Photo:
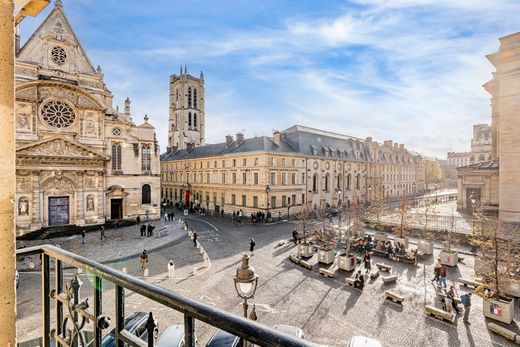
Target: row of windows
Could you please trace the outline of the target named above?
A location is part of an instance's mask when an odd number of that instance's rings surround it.
[[[237,184],[237,173],[232,171],[230,182],[227,178],[229,175],[224,172],[218,173],[214,171],[212,180],[210,180],[212,174],[208,173],[205,174],[201,173],[186,173],[187,181],[195,183],[209,183],[224,184],[228,183]],[[288,185],[305,184],[305,173],[301,173],[301,180],[299,184],[297,181],[297,173],[295,172],[289,173],[283,171],[280,175],[280,185]],[[259,172],[252,172],[251,182],[249,181],[250,175],[246,172],[241,172],[241,184],[246,184],[250,183],[255,185],[259,185]],[[177,174],[177,172],[171,172],[169,173],[163,173],[162,176],[163,181],[181,182],[185,182],[183,173]],[[270,185],[278,185],[277,176],[278,173],[273,171],[270,175]],[[290,176],[290,182],[288,179]]]
[[[192,115],[191,111],[188,115],[188,127],[192,127],[196,129],[197,129],[197,115],[195,112],[192,119]]]
[[[314,174],[312,184],[312,189],[313,193],[317,193],[319,185],[319,178],[318,174]],[[330,191],[330,174],[326,174],[324,178],[324,191]],[[346,183],[345,190],[352,190],[351,185],[352,177],[350,173],[346,177]],[[361,175],[358,173],[355,177],[355,189],[360,189]],[[342,176],[338,175],[336,178],[336,189],[341,189]]]
[[[113,142],[112,145],[112,170],[117,171],[122,171],[122,157],[121,142]],[[151,146],[147,144],[143,144],[141,147],[141,170],[146,172],[151,170]]]
[[[223,208],[227,205],[259,208],[259,196],[252,196],[252,205],[247,205],[247,195],[240,195],[240,200],[238,200],[236,194],[230,194],[228,202],[226,205],[225,193],[220,193],[220,203],[218,200],[217,193],[213,193],[213,197],[212,201],[213,205],[217,205]],[[269,208],[287,207],[305,203],[305,194],[301,194],[301,200],[297,202],[297,195],[290,195],[292,196],[285,195],[277,196],[275,195],[269,196],[269,200],[267,203]],[[181,200],[185,198],[184,191],[170,188],[161,188],[161,198],[166,198],[175,201]],[[200,203],[209,205],[210,201],[210,193],[206,192],[204,196],[206,200],[203,200],[203,193],[195,192],[193,196],[194,200]]]
[[[193,164],[193,169],[202,169],[204,165],[202,161],[200,162],[193,162],[179,163],[179,167],[177,164],[173,165],[169,165],[165,164],[165,170],[176,170],[179,168],[190,169]],[[248,158],[244,158],[240,159],[231,159],[231,167],[236,167],[240,162],[242,167],[246,167],[248,164]],[[191,126],[197,127],[197,121],[196,114],[194,114],[193,123],[192,122],[191,113],[189,113],[188,120],[188,125]],[[271,166],[276,166],[276,157],[271,157],[270,160]],[[253,162],[253,166],[258,166],[259,162],[259,158],[252,158]],[[226,168],[226,160],[220,160],[220,168]],[[286,166],[286,158],[281,158],[281,166],[284,167]],[[218,164],[218,160],[214,160],[212,167],[215,168],[219,168]],[[292,167],[296,167],[296,159],[291,159],[290,161]],[[211,161],[207,161],[205,166],[208,170],[211,165]],[[302,160],[303,165],[306,160]]]
[[[193,95],[192,92],[192,88],[190,87],[188,87],[187,103],[187,107],[190,108],[194,107],[193,108],[197,109],[197,100],[198,102],[197,93],[197,89],[195,88],[193,88]],[[176,91],[176,101],[179,101],[179,97],[180,93],[178,88]]]

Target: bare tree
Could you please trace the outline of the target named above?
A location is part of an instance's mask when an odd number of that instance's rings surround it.
[[[387,205],[385,201],[386,200],[379,198],[381,199],[375,199],[371,201],[369,206],[366,211],[366,217],[369,222],[374,223],[376,227],[379,227],[381,218],[387,211]]]
[[[477,246],[479,264],[475,266],[476,275],[482,278],[483,284],[476,289],[476,292],[479,296],[496,298],[497,299],[503,295],[503,287],[506,282],[513,280],[520,281],[520,230],[513,225],[503,221],[496,217],[485,215],[480,209],[475,215],[475,222],[473,226],[473,233],[470,237],[472,243]]]
[[[408,224],[410,217],[411,206],[408,201],[405,197],[400,197],[399,207],[397,211],[397,215],[399,220],[399,224],[395,231],[399,232],[399,237],[402,238],[406,237],[408,233]]]
[[[307,233],[308,227],[313,215],[313,210],[307,205],[306,205],[301,208],[299,212],[295,214],[295,217],[297,221],[298,225],[299,228],[303,235],[304,243],[306,246],[307,244]]]

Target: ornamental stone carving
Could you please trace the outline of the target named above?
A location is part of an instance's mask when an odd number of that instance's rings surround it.
[[[94,211],[94,206],[95,208],[94,201],[94,196],[92,195],[88,195],[87,197],[86,210],[89,211]]]
[[[100,108],[99,105],[90,98],[84,95],[80,94],[78,97],[78,103],[77,101],[78,106],[86,108],[91,108],[98,109]]]
[[[41,144],[30,149],[28,154],[35,155],[44,155],[63,156],[86,157],[92,154],[83,149],[61,139],[56,139],[51,141]]]
[[[96,188],[97,184],[97,180],[95,178],[91,177],[85,177],[84,182],[85,188],[90,189]]]
[[[26,191],[31,190],[31,179],[27,177],[17,177],[17,190],[20,191]]]
[[[33,86],[33,87],[24,88],[16,92],[16,99],[33,100],[37,100],[37,88]]]
[[[41,95],[44,99],[47,98],[65,99],[74,104],[74,105],[77,104],[77,94],[73,91],[68,89],[45,86],[39,88],[39,91]]]
[[[22,129],[30,130],[30,115],[29,115],[26,113],[18,113],[16,118],[17,120],[17,127],[19,130]]]
[[[97,134],[96,127],[97,129],[95,121],[91,120],[87,120],[86,122],[85,133],[87,135],[96,136]]]
[[[42,185],[43,190],[48,190],[52,189],[59,190],[71,190],[75,189],[75,186],[72,181],[68,178],[62,176],[62,177],[55,176],[45,181]]]
[[[29,203],[27,198],[23,197],[19,199],[18,204],[18,215],[21,216],[28,215],[29,213]]]

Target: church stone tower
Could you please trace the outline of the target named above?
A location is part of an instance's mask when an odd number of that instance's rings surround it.
[[[199,79],[188,74],[185,65],[184,70],[181,66],[180,75],[174,74],[170,76],[169,112],[168,151],[175,151],[178,149],[184,149],[205,144],[205,121],[204,98],[204,77],[201,70]]]

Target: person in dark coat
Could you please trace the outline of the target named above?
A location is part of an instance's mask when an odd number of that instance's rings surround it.
[[[292,233],[293,241],[296,246],[298,239],[298,233],[296,229],[294,229]]]
[[[193,239],[194,247],[198,246],[197,245],[197,240],[198,236],[197,232],[193,232]]]
[[[358,272],[355,277],[354,286],[356,288],[363,290],[364,284],[364,276],[361,272],[361,270],[358,270]]]
[[[147,231],[147,235],[148,237],[153,236],[153,231],[155,227],[150,223],[149,225],[148,223]]]
[[[252,255],[254,251],[254,249],[256,244],[253,238],[251,238],[250,241],[250,251]]]
[[[146,225],[144,224],[143,223],[140,227],[140,236],[143,237],[145,236],[146,232]]]
[[[139,214],[136,218],[136,221],[139,226],[141,220]]]

